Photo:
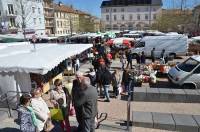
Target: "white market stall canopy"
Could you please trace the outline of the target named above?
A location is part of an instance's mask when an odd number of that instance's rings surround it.
[[[45,74],[66,59],[67,59],[72,56],[79,54],[88,49],[92,47],[92,44],[35,44],[36,50],[35,52],[33,44],[18,44],[11,46],[10,45],[5,47],[5,44],[3,45],[4,47],[0,49],[0,72],[17,72],[34,73],[43,75]]]

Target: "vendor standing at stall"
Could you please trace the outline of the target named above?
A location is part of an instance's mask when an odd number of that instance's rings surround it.
[[[146,57],[144,53],[144,52],[143,50],[140,58],[141,62],[141,64],[146,64]]]
[[[155,49],[154,47],[151,51],[151,55],[152,63],[156,62],[155,61]]]
[[[161,62],[163,64],[165,64],[165,49],[163,49],[160,56]]]

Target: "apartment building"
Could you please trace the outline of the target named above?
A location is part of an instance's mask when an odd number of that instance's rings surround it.
[[[43,3],[44,9],[45,24],[45,27],[46,31],[45,31],[48,36],[53,36],[55,34],[55,30],[54,25],[55,25],[54,16],[54,5],[53,0],[43,0],[44,4]]]
[[[73,33],[77,33],[78,32],[79,24],[79,16],[77,12],[72,7],[65,5],[64,5],[61,3],[54,5],[55,9],[55,34],[58,36],[68,35]]]
[[[156,22],[155,21],[161,13],[162,11],[162,0],[109,0],[107,1],[103,1],[101,5],[101,18],[103,22],[104,24],[105,22],[105,30],[125,30],[144,29],[150,27],[152,23]]]
[[[25,34],[35,34],[39,36],[41,36],[45,35],[45,28],[43,6],[43,1],[41,0],[0,0],[0,15],[1,31],[7,33],[20,33],[25,32]]]

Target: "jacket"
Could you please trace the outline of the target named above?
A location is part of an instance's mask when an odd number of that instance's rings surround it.
[[[112,75],[108,69],[105,69],[102,71],[101,78],[102,85],[110,85],[112,80]]]
[[[48,113],[50,113],[49,109],[45,101],[40,97],[38,98],[32,98],[31,103],[31,107],[32,105],[33,110],[35,113],[37,119],[38,127],[39,131],[42,131],[44,127],[44,125],[48,118],[49,118]]]
[[[79,116],[81,116],[82,119],[94,118],[97,114],[97,104],[98,94],[96,88],[90,85],[86,88],[87,89],[81,91],[79,95],[80,95],[79,97],[74,100],[74,103],[75,109],[78,109],[78,111],[76,111]]]
[[[18,118],[20,126],[20,130],[23,132],[34,132],[36,131],[36,127],[34,123],[34,121],[32,117],[31,111],[27,108],[23,106],[19,106],[17,110],[18,112]]]

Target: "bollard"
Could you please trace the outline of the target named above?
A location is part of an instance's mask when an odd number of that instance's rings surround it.
[[[128,91],[128,95],[127,108],[127,131],[129,132],[130,130],[130,115],[131,105],[131,101],[133,101],[133,95],[134,87],[134,83],[133,79],[130,79]]]

